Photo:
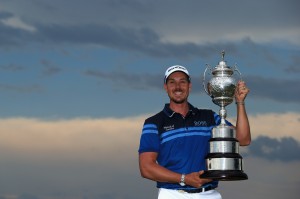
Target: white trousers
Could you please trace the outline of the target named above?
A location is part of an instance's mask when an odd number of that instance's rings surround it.
[[[220,193],[218,191],[214,190],[210,190],[205,192],[197,193],[188,193],[176,190],[160,188],[158,194],[158,199],[222,199],[222,197]]]

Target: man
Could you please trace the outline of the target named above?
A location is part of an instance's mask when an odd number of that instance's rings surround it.
[[[218,181],[213,181],[209,179],[204,179],[199,176],[206,170],[205,157],[208,153],[209,143],[212,128],[216,126],[220,123],[220,116],[211,110],[199,109],[194,107],[188,102],[188,98],[192,85],[189,73],[185,67],[177,65],[168,68],[165,73],[164,83],[164,87],[169,97],[170,101],[161,112],[145,120],[141,137],[139,151],[139,164],[142,177],[152,180],[157,182],[157,186],[159,189],[158,199],[182,199],[186,198],[195,199],[202,198],[217,199],[221,199],[221,195],[215,189],[218,185]],[[237,139],[241,145],[249,145],[251,141],[250,129],[245,107],[244,101],[249,91],[244,82],[240,81],[237,85],[235,96],[237,107],[237,120],[236,127]]]

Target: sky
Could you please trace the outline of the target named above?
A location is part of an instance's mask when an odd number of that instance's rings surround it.
[[[170,66],[179,64],[188,68],[192,79],[192,91],[189,98],[190,103],[199,108],[208,108],[218,112],[218,108],[204,90],[202,84],[204,72],[207,64],[214,68],[221,59],[221,52],[225,50],[227,65],[237,67],[250,90],[246,100],[246,107],[251,127],[252,143],[247,147],[240,147],[240,152],[244,159],[244,170],[250,179],[243,181],[221,182],[218,189],[225,198],[263,199],[295,198],[299,195],[300,175],[300,88],[300,26],[299,1],[294,0],[210,1],[189,0],[185,1],[173,0],[148,1],[144,0],[26,0],[0,0],[0,199],[155,199],[158,193],[154,182],[141,178],[138,167],[138,146],[143,123],[146,118],[160,111],[169,100],[163,88],[164,71]],[[235,104],[227,106],[228,120],[235,122],[236,113]]]

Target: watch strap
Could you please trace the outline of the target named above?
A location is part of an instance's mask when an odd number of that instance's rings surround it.
[[[180,183],[179,183],[181,186],[185,186],[185,174],[182,174],[181,176]]]

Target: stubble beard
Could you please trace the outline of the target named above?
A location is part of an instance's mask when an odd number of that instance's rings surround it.
[[[175,103],[176,104],[182,104],[186,102],[186,99],[182,99],[178,100],[173,98],[171,98],[171,101]]]
[[[176,97],[172,96],[169,95],[171,102],[175,103],[176,104],[182,104],[187,102],[187,100],[188,96],[184,97],[185,98],[176,99]]]

